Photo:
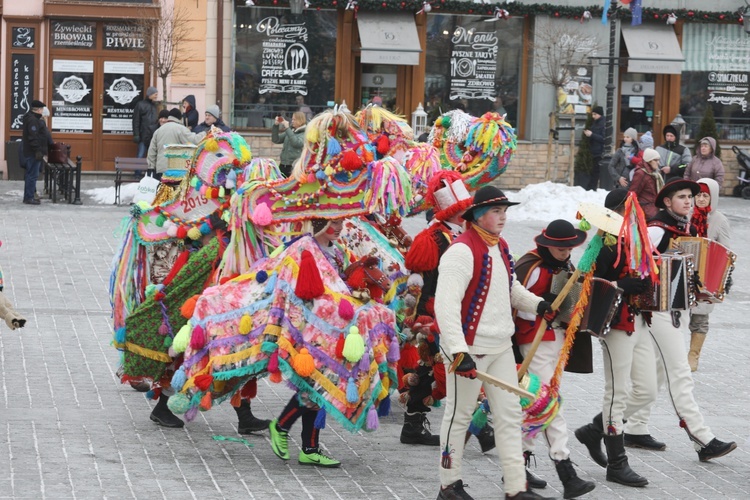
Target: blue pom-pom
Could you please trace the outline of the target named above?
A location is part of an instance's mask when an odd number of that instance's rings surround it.
[[[126,341],[126,329],[123,325],[123,327],[118,328],[115,333],[115,339],[116,343],[120,344],[124,344]]]
[[[324,181],[326,178],[327,177],[325,173],[325,172],[321,169],[317,171],[315,175],[318,180],[320,181]]]
[[[236,173],[234,170],[230,170],[227,175],[227,179],[229,180],[236,181],[237,178]]]
[[[256,281],[259,283],[263,283],[268,279],[268,275],[266,271],[265,270],[261,270],[256,273]]]
[[[478,428],[474,423],[475,422],[471,422],[469,426],[468,431],[475,436],[476,436],[480,433],[482,429]]]
[[[391,406],[390,395],[381,401],[378,407],[377,413],[379,417],[385,417],[390,414]]]
[[[207,222],[203,222],[200,226],[200,230],[201,234],[206,235],[210,233],[211,232],[211,228]]]
[[[326,423],[326,410],[322,407],[317,413],[314,423],[314,428],[317,429],[325,429]]]
[[[327,142],[327,154],[330,156],[335,156],[341,153],[341,147],[337,140],[330,136]]]
[[[147,399],[149,400],[154,399],[155,393],[153,390],[150,390],[145,393],[146,400]]]
[[[349,377],[346,392],[347,402],[352,403],[356,403],[359,399],[359,395],[358,390],[353,377]]]
[[[183,368],[179,368],[174,374],[171,381],[171,387],[176,391],[181,391],[187,380],[185,372]]]

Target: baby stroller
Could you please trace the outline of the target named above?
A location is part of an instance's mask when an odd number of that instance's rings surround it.
[[[736,146],[732,146],[732,150],[735,154],[740,168],[740,175],[736,178],[739,180],[739,184],[733,188],[733,196],[737,197],[741,197],[744,199],[750,199],[750,154],[747,153],[741,150]]]

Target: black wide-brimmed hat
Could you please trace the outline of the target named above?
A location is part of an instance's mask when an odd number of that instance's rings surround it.
[[[493,186],[484,186],[475,193],[473,200],[472,205],[468,207],[462,217],[465,221],[474,222],[474,210],[484,207],[501,206],[511,206],[518,205],[518,202],[510,202],[501,190]]]
[[[581,245],[586,240],[587,236],[586,232],[576,228],[569,222],[563,219],[559,219],[551,222],[534,240],[538,246],[546,247],[567,248],[573,248]]]
[[[664,185],[657,195],[654,203],[656,207],[664,209],[665,208],[664,199],[670,196],[677,191],[685,189],[690,189],[693,196],[697,195],[700,191],[700,187],[699,184],[692,180],[681,178],[674,178]]]

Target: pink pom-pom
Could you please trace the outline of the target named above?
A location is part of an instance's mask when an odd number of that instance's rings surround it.
[[[175,225],[170,225],[167,229],[167,235],[172,238],[176,237],[177,235],[178,227]]]
[[[338,312],[340,317],[346,321],[348,321],[352,319],[354,315],[354,310],[352,305],[349,301],[345,299],[341,299],[339,303]]]
[[[159,335],[165,336],[169,333],[169,329],[167,325],[164,323],[162,323],[159,328],[158,331]]]
[[[275,350],[271,355],[269,359],[268,366],[268,371],[271,373],[279,372],[278,351],[279,350]]]
[[[196,325],[192,332],[190,343],[190,347],[194,350],[200,350],[205,346],[206,342],[206,336],[205,331],[200,325]]]
[[[255,225],[262,227],[268,226],[272,222],[273,218],[272,214],[270,209],[266,203],[261,203],[256,207],[254,212],[252,216],[252,220]]]

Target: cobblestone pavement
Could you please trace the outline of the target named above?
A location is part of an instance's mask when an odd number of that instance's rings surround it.
[[[11,332],[2,324],[0,333],[0,498],[167,498],[336,499],[434,498],[438,488],[438,450],[399,444],[403,410],[395,403],[393,416],[385,419],[377,432],[352,435],[330,420],[321,440],[328,452],[343,462],[341,469],[323,470],[280,461],[272,452],[267,433],[248,437],[248,443],[214,440],[215,436],[237,437],[235,414],[227,404],[201,415],[183,429],[163,429],[149,420],[152,403],[115,378],[119,355],[111,346],[111,322],[107,291],[111,261],[119,240],[113,235],[128,207],[95,206],[87,199],[82,207],[45,202],[39,207],[21,205],[21,182],[0,182],[0,260],[5,274],[7,294],[29,321],[25,329]],[[569,448],[582,476],[597,483],[588,499],[683,499],[750,498],[749,412],[750,352],[748,318],[750,298],[746,263],[750,201],[722,199],[723,208],[730,215],[741,256],[732,296],[714,312],[699,372],[695,373],[696,395],[709,425],[721,439],[738,441],[739,449],[714,463],[700,463],[662,392],[652,420],[652,433],[669,444],[666,452],[630,451],[631,466],[650,480],[648,488],[632,489],[606,482],[604,471],[588,458],[583,447],[572,437]],[[598,411],[603,387],[599,349],[595,347],[596,373],[588,376],[566,375],[563,386],[567,419],[571,428],[579,427]],[[481,453],[474,439],[468,445],[464,480],[475,499],[503,499],[501,472],[497,455]],[[253,408],[256,415],[270,419],[280,412],[291,392],[286,387],[262,381]],[[512,211],[506,236],[517,252],[528,250],[532,237],[545,223],[512,223]],[[538,444],[537,472],[551,482],[544,494],[562,496],[562,488],[543,444]],[[442,411],[438,409],[431,416],[433,430],[438,433]],[[297,450],[299,425],[292,433],[292,450]],[[90,181],[92,187],[108,184]]]

